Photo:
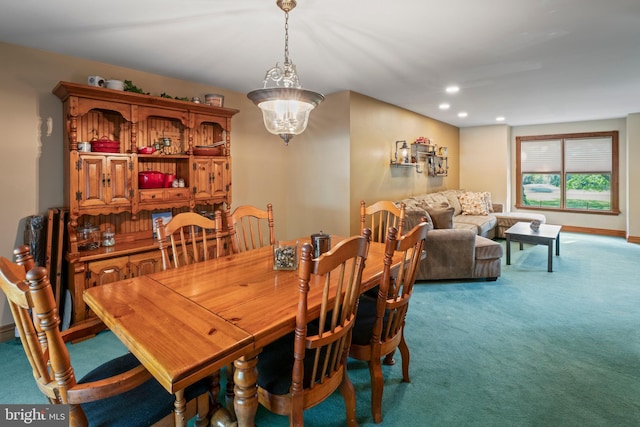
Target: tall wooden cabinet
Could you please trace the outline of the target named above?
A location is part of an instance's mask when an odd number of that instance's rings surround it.
[[[85,289],[125,278],[157,271],[161,266],[158,250],[153,238],[152,213],[171,211],[174,215],[182,211],[212,211],[231,204],[231,120],[238,110],[65,82],[60,82],[52,91],[63,103],[65,151],[65,202],[69,207],[68,284],[73,301],[73,322],[79,322],[91,315],[81,297]],[[75,232],[88,222],[102,232],[110,230],[116,233],[115,246],[80,251]],[[154,171],[174,175],[184,183],[183,187],[142,189],[139,185],[138,176],[143,171]],[[113,153],[79,151],[78,143],[100,140],[119,141],[119,149]],[[208,146],[222,141],[221,154],[214,156],[195,156],[193,149],[197,146]],[[157,146],[167,138],[171,144],[152,154],[138,154],[138,147]]]

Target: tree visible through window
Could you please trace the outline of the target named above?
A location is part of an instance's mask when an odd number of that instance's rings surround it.
[[[618,204],[618,131],[554,135],[516,137],[517,201],[517,208],[534,208],[550,210],[562,210],[595,213],[619,213]]]

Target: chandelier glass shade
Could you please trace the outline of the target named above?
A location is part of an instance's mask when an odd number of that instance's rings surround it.
[[[277,4],[285,13],[285,60],[283,65],[279,64],[267,71],[264,81],[264,87],[250,92],[246,95],[262,110],[265,128],[271,133],[279,135],[287,145],[293,136],[301,134],[306,129],[310,113],[325,98],[322,94],[301,88],[295,66],[289,59],[288,50],[288,12],[296,6],[296,1],[277,0]]]

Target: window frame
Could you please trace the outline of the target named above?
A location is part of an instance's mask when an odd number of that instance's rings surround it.
[[[516,208],[521,209],[552,211],[606,215],[616,215],[620,214],[619,205],[619,156],[618,131],[606,131],[600,132],[573,133],[544,135],[520,136],[516,136]],[[610,210],[594,210],[570,208],[566,208],[566,177],[567,173],[565,162],[565,140],[570,139],[588,139],[591,138],[611,138],[612,147],[611,148],[611,169],[610,190],[611,196],[610,201],[611,205]],[[561,146],[560,154],[561,158],[561,169],[559,172],[561,181],[560,188],[560,207],[537,206],[525,205],[522,202],[523,193],[522,182],[523,177],[521,152],[522,146],[522,142],[535,141],[543,141],[546,140],[561,140]]]

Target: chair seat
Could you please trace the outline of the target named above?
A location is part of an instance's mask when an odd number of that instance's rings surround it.
[[[359,299],[358,312],[352,334],[352,344],[359,345],[366,345],[370,344],[372,332],[376,321],[377,301],[377,291],[378,287],[376,287],[376,294],[366,293],[362,294]],[[383,328],[386,324],[388,319],[388,311],[385,311],[385,315],[383,319]]]
[[[175,396],[164,389],[156,380],[152,378],[135,389],[109,398],[87,403],[81,405],[89,421],[91,427],[128,427],[147,426],[157,422],[171,413],[174,409]],[[111,360],[93,370],[77,382],[80,384],[100,380],[122,373],[141,364],[132,353],[127,354]],[[204,393],[208,392],[209,382],[206,378],[185,389],[185,399],[189,401]]]
[[[276,395],[284,395],[289,393],[292,381],[292,373],[294,361],[293,353],[295,338],[295,333],[290,333],[265,347],[258,357],[258,385],[269,392]],[[313,362],[312,358],[305,358],[305,365],[303,385],[306,389],[310,384],[311,372],[313,366]],[[307,326],[308,334],[316,334],[319,329],[316,321],[310,322]]]
[[[282,395],[288,393],[292,382],[292,370],[294,361],[293,356],[293,350],[295,338],[293,334],[288,334],[265,347],[258,357],[258,362],[257,366],[258,370],[258,385],[273,394]]]

